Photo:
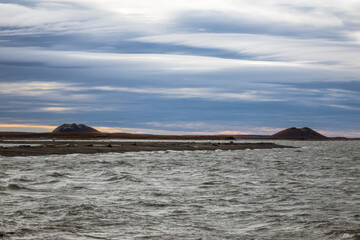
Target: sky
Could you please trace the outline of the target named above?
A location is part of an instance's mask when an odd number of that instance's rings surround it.
[[[14,131],[47,132],[64,123],[82,123],[107,132],[119,132],[161,134],[253,134],[268,135],[289,127],[310,127],[328,136],[360,137],[360,0],[291,0],[184,0],[180,1],[156,0],[0,0],[0,131]]]

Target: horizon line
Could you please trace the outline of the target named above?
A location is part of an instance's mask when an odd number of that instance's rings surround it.
[[[103,126],[95,126],[91,127],[97,130],[102,133],[124,133],[135,134],[158,135],[221,135],[241,135],[266,136],[270,136],[280,131],[288,128],[289,127],[281,128],[277,128],[261,127],[251,128],[248,130],[256,130],[256,132],[246,131],[227,130],[223,131],[214,131],[210,132],[206,131],[182,131],[166,130],[158,129],[136,128],[109,127]],[[49,133],[53,130],[59,126],[47,125],[25,124],[0,124],[0,132],[6,132],[29,133]],[[315,130],[319,133],[325,136],[330,137],[341,137],[356,138],[360,138],[360,131],[343,131],[321,130]]]

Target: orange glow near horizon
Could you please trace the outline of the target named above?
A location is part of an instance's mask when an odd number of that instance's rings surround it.
[[[220,131],[216,132],[192,132],[192,134],[197,135],[246,135],[250,134],[249,132],[235,131]]]
[[[115,133],[122,132],[121,130],[117,128],[107,127],[92,127],[95,129],[101,132],[111,133]]]
[[[144,134],[167,135],[266,135],[273,134],[284,129],[274,128],[264,127],[250,129],[253,131],[233,131],[229,130],[225,131],[207,132],[186,132],[178,131],[176,132],[169,130],[143,129],[131,128],[109,127],[101,126],[92,127],[101,132],[110,133],[123,133]],[[50,132],[54,130],[57,126],[45,125],[21,124],[0,124],[0,131],[17,132]],[[320,133],[328,137],[347,137],[360,138],[360,132],[356,131],[338,131],[316,130]]]
[[[54,130],[57,126],[41,125],[22,124],[21,124],[0,124],[0,128],[9,128],[9,130],[13,130],[15,127],[15,129],[19,128],[26,131],[26,129],[39,129],[50,130],[50,131]]]
[[[329,137],[343,137],[356,138],[360,138],[360,132],[354,131],[347,132],[339,131],[333,131],[319,130],[318,132],[323,135]]]

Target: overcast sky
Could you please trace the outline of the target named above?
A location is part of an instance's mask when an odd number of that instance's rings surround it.
[[[329,136],[342,136],[360,137],[360,0],[294,0],[290,1],[268,0],[104,0],[0,0],[0,131],[49,131],[55,126],[65,123],[81,123],[96,127],[103,131],[115,131],[165,134],[218,133],[271,134],[288,127],[310,127]]]

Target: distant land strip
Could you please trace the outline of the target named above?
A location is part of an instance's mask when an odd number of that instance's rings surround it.
[[[74,123],[70,124],[66,123],[55,128],[52,132],[44,133],[9,132],[0,132],[0,139],[128,139],[161,140],[231,140],[254,139],[288,140],[314,140],[318,141],[329,140],[360,140],[358,139],[353,139],[342,137],[338,137],[330,138],[323,135],[308,127],[299,128],[291,127],[283,130],[270,136],[264,135],[158,135],[144,134],[118,133],[103,133],[91,127],[81,124]]]
[[[301,128],[291,128],[285,129],[271,136],[251,135],[161,135],[118,133],[102,133],[95,129],[82,124],[64,124],[58,127],[52,133],[33,133],[11,132],[0,132],[0,156],[32,156],[58,154],[88,154],[118,152],[159,151],[185,151],[208,150],[234,150],[257,149],[288,148],[293,148],[290,146],[285,146],[269,142],[262,142],[240,143],[235,140],[306,140],[317,141],[340,140],[360,140],[340,137],[336,138],[329,138],[307,127]],[[198,140],[214,140],[211,142],[202,142]],[[121,141],[112,141],[114,139],[121,139],[126,141]],[[171,140],[183,140],[181,141],[169,141]],[[153,142],[146,140],[154,140]]]

